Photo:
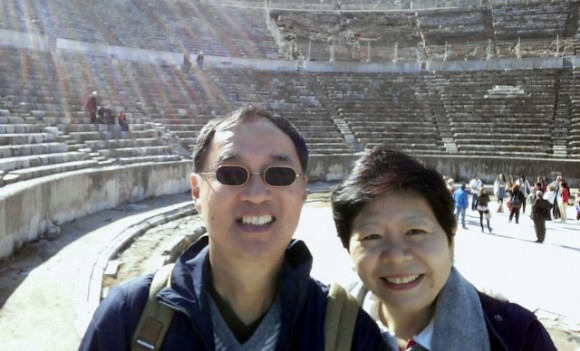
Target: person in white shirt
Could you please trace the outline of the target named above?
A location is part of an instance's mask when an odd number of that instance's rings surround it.
[[[480,190],[483,186],[482,182],[477,175],[475,175],[469,184],[472,196],[472,200],[471,207],[472,211],[475,211],[477,209],[478,201],[478,195]]]

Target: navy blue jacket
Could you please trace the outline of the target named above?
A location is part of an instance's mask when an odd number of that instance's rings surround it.
[[[207,238],[202,238],[195,243],[178,259],[172,273],[171,288],[164,288],[157,296],[158,300],[176,310],[161,350],[215,350],[212,322],[209,310],[207,285],[210,272]],[[281,331],[276,350],[324,350],[324,335],[323,328],[328,291],[327,287],[310,277],[312,257],[305,244],[301,241],[293,240],[287,249],[279,283],[279,290],[281,305]],[[153,274],[149,274],[132,280],[113,288],[97,309],[82,341],[79,350],[125,351],[130,349],[131,339],[146,301]],[[359,310],[355,327],[352,350],[386,350],[385,345],[377,325],[364,311]]]
[[[517,304],[493,298],[483,293],[479,293],[490,340],[491,351],[556,351],[556,348],[550,336],[541,323],[533,313]]]

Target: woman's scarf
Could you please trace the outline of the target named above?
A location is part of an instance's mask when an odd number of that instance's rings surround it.
[[[433,323],[433,336],[431,342],[431,351],[490,351],[489,338],[482,308],[478,293],[474,286],[470,283],[453,267],[446,283],[438,295]],[[350,291],[365,308],[364,300],[371,294],[359,281]],[[393,349],[397,350],[397,342],[392,332],[377,320],[381,330],[387,330],[383,334],[387,342]],[[370,314],[376,318],[376,313],[366,310]]]

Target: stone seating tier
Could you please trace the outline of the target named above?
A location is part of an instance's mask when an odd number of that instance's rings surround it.
[[[338,151],[343,150],[347,151],[348,149],[347,145],[343,143],[335,142],[326,143],[320,142],[307,142],[307,146],[311,149],[328,149],[333,148]]]
[[[130,157],[142,156],[165,155],[172,155],[171,147],[164,145],[158,145],[156,146],[128,147],[124,147],[112,149],[101,149],[97,151],[102,155],[107,158]]]
[[[342,139],[338,139],[335,137],[322,136],[324,137],[310,137],[307,139],[307,143],[314,144],[323,144],[327,143],[332,144],[339,144],[341,145],[345,143]]]
[[[20,124],[24,123],[24,119],[20,116],[12,115],[9,110],[5,109],[0,109],[0,124]]]
[[[119,139],[123,139],[124,136],[122,132],[118,131],[103,132],[97,131],[92,132],[72,132],[69,134],[72,138],[74,140],[78,142],[84,142],[88,140],[98,140]],[[160,132],[156,130],[150,130],[135,131],[131,131],[131,137],[136,139],[141,138],[160,137]]]
[[[40,133],[44,132],[45,125],[39,124],[0,124],[0,134],[25,134]]]
[[[442,147],[436,144],[430,143],[400,143],[395,141],[371,140],[366,140],[360,144],[364,145],[365,149],[369,149],[381,144],[386,143],[390,148],[394,149],[413,153],[418,152],[422,154],[441,154],[442,151]]]
[[[109,127],[115,130],[119,128],[118,123],[115,117],[115,124],[94,124],[90,122],[90,117],[84,114],[83,113],[82,117],[63,117],[56,119],[51,119],[47,118],[43,120],[44,123],[57,126],[65,132],[69,130],[68,127],[70,125],[87,125],[85,126],[94,125],[97,130],[103,129],[107,130]],[[130,126],[144,124],[150,120],[146,117],[140,117],[126,116]]]
[[[85,143],[87,146],[94,150],[105,149],[113,149],[133,147],[139,147],[160,146],[160,142],[159,138],[140,138],[136,139],[130,138],[132,139],[118,139],[96,140],[86,140]]]
[[[495,142],[491,140],[488,144],[480,143],[474,143],[468,144],[458,145],[458,149],[462,152],[474,152],[487,153],[494,154],[502,152],[512,152],[516,155],[522,155],[531,154],[535,156],[541,155],[545,155],[550,154],[552,150],[550,146],[540,145],[524,145],[520,144],[516,145],[512,144],[504,145],[493,143]]]
[[[353,121],[349,120],[347,123],[353,130],[370,131],[375,131],[384,129],[386,131],[411,131],[420,132],[425,130],[429,130],[429,127],[436,128],[436,124],[431,120],[423,120],[425,121],[418,120],[413,122],[403,121],[400,122],[396,121],[374,120],[362,121]]]
[[[5,175],[4,180],[6,183],[10,183],[36,178],[57,174],[79,170],[98,166],[98,162],[96,160],[86,159],[88,160],[83,160],[67,162],[62,162],[55,164],[44,165],[40,166],[23,168],[11,171]]]
[[[403,143],[420,143],[424,142],[433,143],[439,143],[440,139],[437,133],[428,133],[428,132],[421,134],[414,133],[394,132],[383,132],[385,133],[378,132],[374,133],[369,132],[365,133],[354,133],[361,143],[363,143],[370,141],[376,141],[378,142],[382,140],[397,141]]]
[[[82,152],[69,151],[69,152],[54,153],[13,157],[0,158],[0,170],[7,172],[19,169],[62,163],[85,160],[88,156]]]
[[[468,141],[491,140],[491,142],[506,144],[539,143],[552,142],[553,138],[549,135],[545,134],[533,134],[526,131],[518,131],[522,134],[515,133],[503,134],[495,133],[491,133],[487,131],[476,131],[472,132],[452,133],[457,142],[462,141],[470,142]]]
[[[57,141],[59,137],[55,134],[51,133],[9,133],[5,134],[0,134],[0,145],[13,145],[34,144],[38,144]]]
[[[66,134],[78,132],[93,132],[100,131],[100,126],[105,126],[106,131],[121,131],[121,127],[117,123],[112,125],[96,125],[92,124],[86,123],[61,124],[57,125],[60,131]],[[142,123],[131,123],[131,120],[129,120],[129,129],[132,131],[141,131],[151,129],[151,125]]]
[[[325,155],[329,156],[340,155],[352,155],[352,151],[348,150],[349,149],[342,150],[338,150],[335,148],[321,148],[309,147],[309,151],[310,155]]]
[[[68,147],[65,143],[57,142],[48,142],[50,143],[30,144],[4,145],[0,145],[0,159],[2,158],[17,157],[21,156],[34,155],[54,153],[59,153],[68,151]]]
[[[466,128],[451,128],[450,131],[452,135],[459,139],[469,137],[480,135],[494,135],[498,138],[507,139],[509,140],[514,135],[526,134],[530,136],[529,140],[534,140],[532,136],[539,136],[543,139],[552,140],[553,136],[552,137],[553,130],[549,128],[522,127],[512,126],[503,127],[491,126],[476,126],[478,127]]]
[[[164,154],[162,155],[149,155],[145,156],[123,157],[118,157],[116,160],[119,164],[124,165],[128,164],[143,163],[147,162],[151,163],[166,162],[178,161],[182,159],[180,156],[173,154]]]

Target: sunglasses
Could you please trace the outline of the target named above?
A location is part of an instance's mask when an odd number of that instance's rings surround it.
[[[245,166],[231,165],[222,165],[212,172],[202,172],[201,175],[213,175],[219,183],[229,186],[242,186],[248,183],[251,175],[260,175],[264,182],[270,186],[279,187],[292,185],[296,179],[296,178],[303,177],[303,174],[297,174],[293,168],[286,166],[271,166],[267,168],[261,173],[256,173],[250,172]]]

